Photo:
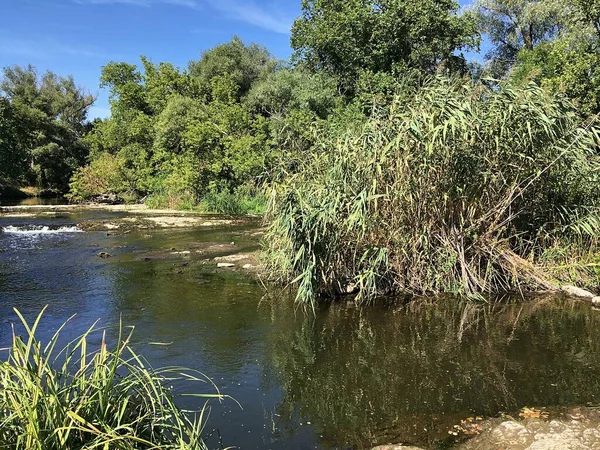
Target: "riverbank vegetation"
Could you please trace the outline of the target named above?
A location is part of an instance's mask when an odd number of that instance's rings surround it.
[[[598,169],[600,93],[600,7],[597,0],[549,0],[533,1],[479,0],[473,7],[460,9],[454,1],[427,0],[423,2],[304,0],[291,32],[292,61],[277,61],[264,46],[243,43],[239,38],[206,51],[184,69],[142,57],[139,65],[112,61],[102,68],[101,85],[110,91],[111,116],[88,124],[85,118],[89,97],[73,87],[72,81],[49,74],[37,81],[32,69],[6,68],[0,118],[1,177],[64,187],[68,178],[70,199],[84,202],[106,193],[128,202],[143,201],[155,208],[180,208],[232,214],[265,213],[270,224],[265,246],[266,263],[276,279],[297,286],[299,301],[310,304],[317,296],[356,291],[363,300],[385,292],[433,293],[452,292],[474,297],[499,291],[549,289],[563,281],[576,280],[592,288],[598,287]],[[46,111],[42,129],[71,130],[69,144],[57,133],[36,133],[36,142],[16,139],[19,121],[14,116],[33,109]],[[79,114],[66,121],[65,105],[79,105]],[[476,52],[484,54],[484,63],[468,57]],[[55,158],[62,165],[57,170],[48,166]],[[55,84],[65,87],[52,97]],[[48,105],[37,98],[57,100]],[[74,157],[51,158],[60,153]]]
[[[148,448],[199,450],[207,448],[202,438],[206,415],[206,407],[195,415],[185,412],[175,404],[175,393],[170,386],[181,381],[212,384],[201,374],[180,368],[154,369],[130,347],[131,333],[120,327],[113,350],[105,333],[98,336],[99,330],[92,327],[81,337],[59,349],[62,326],[48,342],[43,343],[36,338],[43,311],[31,325],[17,312],[25,332],[24,337],[17,335],[14,329],[12,342],[7,359],[0,364],[0,440],[3,448],[35,450],[89,448],[133,449]],[[210,398],[223,398],[215,388],[215,394],[197,394],[207,402]],[[89,344],[97,339],[101,339],[99,349],[90,352]]]
[[[361,128],[319,142],[315,157],[304,160],[298,172],[275,186],[269,212],[270,228],[267,251],[272,266],[299,286],[298,300],[309,303],[318,293],[336,294],[344,291],[348,285],[353,285],[363,300],[385,292],[485,294],[522,289],[535,290],[551,288],[550,282],[536,266],[546,249],[579,239],[583,249],[595,244],[600,228],[596,210],[600,204],[596,150],[600,129],[585,125],[568,104],[552,99],[538,87],[515,89],[503,85],[490,89],[468,81],[431,78],[407,102],[395,97],[390,105],[374,112]]]

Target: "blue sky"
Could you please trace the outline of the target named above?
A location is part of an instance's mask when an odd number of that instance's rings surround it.
[[[99,97],[89,117],[107,117],[109,113],[107,93],[99,89],[100,68],[111,60],[138,63],[140,55],[146,55],[154,62],[169,62],[184,68],[191,59],[198,59],[203,51],[230,40],[235,33],[247,43],[256,42],[266,46],[277,58],[286,59],[291,55],[289,30],[293,21],[300,13],[300,0],[0,0],[0,67],[33,64],[41,72],[48,69],[61,75],[73,75],[77,83]]]
[[[72,74],[77,83],[99,97],[91,113],[92,117],[105,117],[109,114],[107,93],[100,90],[98,84],[101,67],[111,60],[138,63],[140,55],[146,55],[155,63],[167,61],[184,68],[190,59],[197,59],[203,51],[230,40],[235,33],[248,43],[255,42],[265,45],[278,58],[287,59],[291,53],[289,45],[289,28],[300,12],[300,0],[28,0],[0,0],[0,67],[33,64],[41,72],[49,69],[61,75]]]

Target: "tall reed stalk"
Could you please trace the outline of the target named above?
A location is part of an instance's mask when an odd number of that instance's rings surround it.
[[[515,290],[537,290],[555,287],[552,279],[540,265],[539,257],[548,246],[576,241],[588,249],[595,248],[600,226],[597,213],[600,202],[598,152],[599,128],[583,123],[572,106],[559,98],[552,98],[534,84],[522,89],[502,86],[494,90],[465,80],[432,78],[407,101],[397,97],[388,107],[376,110],[360,130],[351,129],[334,137],[323,136],[294,172],[288,174],[272,187],[267,217],[270,223],[265,243],[266,259],[277,279],[296,286],[300,303],[309,304],[320,294],[330,295],[359,289],[359,299],[367,300],[382,292],[403,292],[423,294],[450,292],[471,296]]]
[[[0,449],[29,450],[121,449],[175,449],[198,450],[207,448],[202,438],[209,398],[222,398],[215,386],[215,394],[186,394],[202,398],[203,409],[195,413],[186,412],[175,404],[175,392],[169,387],[180,381],[212,384],[205,376],[192,370],[176,367],[155,370],[130,347],[131,332],[125,334],[123,327],[119,327],[117,340],[111,350],[104,333],[99,349],[92,351],[87,347],[91,336],[98,331],[93,325],[79,338],[60,350],[57,346],[63,325],[46,344],[36,338],[43,311],[31,326],[16,310],[25,330],[24,338],[19,337],[13,328],[12,344],[8,350],[8,357],[0,365]]]

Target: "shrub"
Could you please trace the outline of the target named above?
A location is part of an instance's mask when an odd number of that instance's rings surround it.
[[[516,289],[543,289],[554,286],[535,264],[543,248],[560,239],[569,239],[570,225],[584,217],[595,217],[599,202],[597,146],[599,130],[590,124],[584,128],[572,106],[558,98],[551,98],[534,84],[521,89],[501,86],[494,90],[469,82],[438,78],[430,79],[408,102],[397,98],[387,108],[377,110],[358,132],[353,128],[333,139],[323,138],[300,164],[298,172],[272,186],[267,213],[270,224],[265,243],[266,258],[277,278],[298,287],[297,300],[310,304],[318,294],[331,295],[360,288],[359,299],[366,300],[381,292],[403,292],[425,294],[451,292],[472,296]],[[600,227],[580,229],[585,243]]]
[[[76,201],[85,201],[102,194],[125,194],[130,192],[129,185],[123,169],[123,162],[119,157],[106,153],[102,153],[87,166],[80,168],[73,176],[70,185],[70,192],[67,196]]]
[[[199,209],[207,213],[235,215],[251,214],[256,215],[264,215],[266,202],[264,194],[257,189],[249,189],[242,186],[232,193],[228,191],[223,191],[209,192],[204,196],[199,204]]]
[[[99,350],[89,353],[88,340],[95,331],[94,325],[81,337],[60,351],[55,352],[61,329],[44,345],[35,336],[43,311],[30,327],[17,310],[26,332],[24,341],[13,332],[13,339],[7,360],[0,364],[0,441],[2,448],[18,450],[62,450],[86,448],[123,449],[179,449],[198,450],[206,448],[201,436],[203,430],[205,407],[194,418],[182,411],[174,402],[174,392],[166,386],[181,380],[203,382],[209,381],[201,374],[181,368],[153,369],[129,345],[131,334],[125,335],[121,326],[115,348],[110,350],[104,334]],[[196,396],[208,398],[223,398],[218,393],[214,395],[201,394]]]

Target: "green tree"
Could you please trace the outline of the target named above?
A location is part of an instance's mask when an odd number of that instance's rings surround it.
[[[343,87],[352,92],[361,72],[383,73],[402,72],[409,69],[430,73],[442,67],[454,70],[465,69],[465,57],[459,51],[476,45],[478,41],[475,22],[471,15],[458,15],[458,4],[452,0],[403,1],[399,0],[302,0],[302,14],[293,25],[291,43],[295,53],[294,58],[314,71],[323,70],[339,78]]]
[[[19,139],[19,135],[23,133],[21,129],[21,123],[11,103],[5,98],[0,95],[0,178],[3,178],[18,181],[23,181],[22,178],[27,171],[28,156]]]
[[[488,36],[493,46],[486,56],[490,63],[489,72],[492,76],[499,77],[504,76],[516,62],[518,53],[523,49],[530,51],[540,44],[554,39],[564,27],[568,10],[564,0],[479,0],[476,4],[476,13],[480,31]]]
[[[228,43],[222,44],[203,53],[200,60],[190,62],[189,69],[191,76],[195,78],[204,86],[210,89],[212,79],[228,76],[237,87],[236,98],[240,98],[247,94],[253,83],[262,77],[276,69],[277,62],[265,47],[254,44],[246,46],[240,38],[236,36]]]
[[[40,76],[33,66],[23,67],[15,66],[3,69],[3,77],[0,83],[0,92],[11,107],[4,107],[5,113],[12,111],[4,120],[6,124],[11,116],[19,125],[12,130],[14,140],[12,154],[19,154],[11,171],[13,175],[22,178],[28,178],[44,188],[66,189],[70,177],[74,170],[84,164],[88,150],[82,139],[88,129],[87,116],[90,107],[94,101],[94,97],[77,86],[72,77],[61,77],[49,71]],[[23,162],[24,154],[30,162],[26,173]]]
[[[524,47],[517,54],[517,61],[510,73],[512,83],[523,84],[534,81],[554,93],[562,93],[575,101],[584,115],[590,115],[600,112],[600,2],[596,0],[576,0],[571,3],[562,2],[563,22],[559,31],[554,37],[533,47]]]
[[[313,145],[316,131],[315,126],[321,121],[325,120],[338,108],[343,106],[342,98],[337,91],[337,81],[332,77],[324,73],[311,73],[305,70],[285,68],[272,73],[255,83],[248,95],[247,102],[249,107],[269,120],[270,137],[272,148],[279,154],[285,153],[286,158],[293,159],[294,153],[306,151]]]
[[[195,202],[210,192],[232,192],[261,174],[269,153],[267,121],[241,101],[241,92],[246,95],[252,84],[268,74],[275,62],[265,50],[255,45],[246,46],[235,38],[232,43],[222,45],[205,53],[201,61],[191,64],[189,71],[179,69],[168,63],[153,64],[143,56],[141,68],[132,64],[112,62],[103,68],[101,80],[103,86],[110,89],[111,118],[97,123],[86,139],[91,149],[90,167],[80,171],[73,180],[72,189],[77,198],[86,198],[105,192],[117,193],[128,200],[151,196],[156,205],[176,206],[184,198],[186,204]],[[103,169],[116,173],[101,174]]]

